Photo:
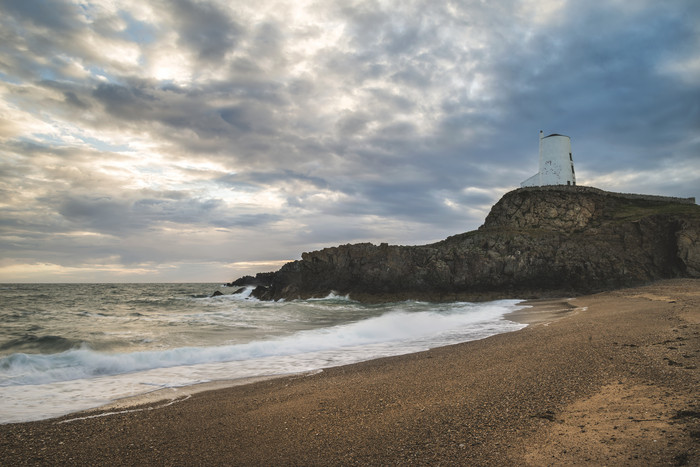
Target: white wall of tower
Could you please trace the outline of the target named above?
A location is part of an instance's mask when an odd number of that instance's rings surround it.
[[[521,183],[521,187],[532,186],[559,185],[576,185],[570,138],[568,136],[555,134],[544,136],[540,131],[539,158],[539,172]]]

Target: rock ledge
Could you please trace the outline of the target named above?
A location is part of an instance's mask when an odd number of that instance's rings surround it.
[[[507,193],[492,209],[479,230],[456,235],[434,244],[417,246],[375,245],[368,243],[342,245],[302,254],[302,259],[285,264],[279,271],[267,275],[252,294],[258,298],[269,300],[321,297],[333,292],[363,301],[376,302],[412,299],[436,301],[469,300],[486,300],[502,298],[529,298],[576,295],[647,283],[658,279],[678,277],[700,277],[700,208],[692,199],[613,193],[589,187],[558,187],[520,188]]]

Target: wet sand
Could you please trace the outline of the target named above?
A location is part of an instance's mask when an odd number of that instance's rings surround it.
[[[165,402],[146,401],[145,405],[71,415],[53,420],[0,426],[0,458],[3,465],[45,464],[108,465],[385,465],[390,464],[499,465],[700,465],[700,280],[682,279],[566,300],[534,301],[530,310],[514,314],[510,319],[533,323],[525,329],[479,341],[325,370],[317,374],[288,377],[187,395]]]

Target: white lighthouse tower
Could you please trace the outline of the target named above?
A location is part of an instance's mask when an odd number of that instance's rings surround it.
[[[576,185],[574,168],[572,156],[570,138],[564,135],[554,134],[543,136],[543,132],[540,130],[539,139],[539,172],[521,183],[521,187],[552,185]]]

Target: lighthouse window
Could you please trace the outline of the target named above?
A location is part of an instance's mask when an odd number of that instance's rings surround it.
[[[572,153],[569,153],[570,159],[570,161],[574,161],[572,159]]]

